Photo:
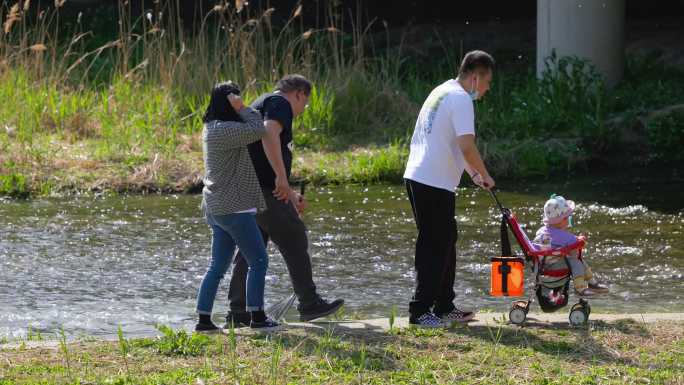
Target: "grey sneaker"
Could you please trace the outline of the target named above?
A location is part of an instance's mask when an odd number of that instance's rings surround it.
[[[450,325],[455,322],[468,322],[474,318],[475,313],[470,311],[464,311],[457,308],[454,308],[451,312],[441,315],[440,318],[443,322]]]
[[[585,298],[590,298],[595,296],[600,293],[595,292],[592,288],[587,287],[586,288],[580,289],[575,289],[575,293],[579,296]]]
[[[431,312],[428,312],[414,319],[413,318],[409,320],[409,324],[414,327],[423,328],[444,328],[448,326],[448,324],[446,324],[438,317]]]
[[[610,291],[608,287],[594,280],[590,280],[588,283],[588,288],[592,290],[594,293],[599,294],[605,294],[609,292]]]

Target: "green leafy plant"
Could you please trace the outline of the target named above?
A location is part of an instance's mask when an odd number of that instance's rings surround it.
[[[393,333],[395,321],[397,313],[397,310],[396,305],[393,305],[391,309],[390,314],[388,318],[389,326],[389,331]]]
[[[66,337],[63,326],[61,326],[59,334],[59,342],[60,350],[64,357],[65,362],[67,367],[67,372],[70,377],[71,375],[71,359],[69,350]]]
[[[283,350],[283,344],[280,339],[276,339],[272,342],[271,363],[270,368],[271,380],[271,384],[276,385],[279,383],[278,381],[280,362],[282,356]]]
[[[124,336],[123,331],[121,325],[119,325],[117,331],[118,341],[119,347],[119,351],[124,362],[127,374],[131,374],[128,367],[128,355],[130,351],[130,344]]]
[[[175,331],[167,325],[157,325],[157,329],[163,334],[157,340],[155,344],[158,352],[162,354],[171,356],[175,355],[182,356],[197,356],[203,353],[210,342],[209,337],[198,333],[188,334],[185,330],[181,329]]]
[[[681,150],[684,143],[684,110],[681,111],[675,112],[650,120],[647,126],[647,134],[649,147],[652,159],[662,161],[680,161],[684,160],[684,151]]]

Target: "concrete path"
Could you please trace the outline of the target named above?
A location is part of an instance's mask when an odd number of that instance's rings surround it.
[[[389,329],[389,318],[376,318],[372,319],[343,321],[320,321],[309,323],[295,322],[287,323],[286,328],[291,329],[327,330],[333,327],[337,332],[348,333],[386,333]],[[655,313],[633,314],[592,314],[590,316],[590,324],[601,322],[609,323],[620,320],[629,320],[642,323],[651,323],[663,321],[678,322],[684,322],[684,313]],[[532,328],[544,328],[554,327],[569,328],[568,317],[568,312],[564,311],[553,313],[529,313],[523,327]],[[501,313],[478,313],[473,321],[467,323],[468,327],[519,327],[507,322],[507,314]],[[44,340],[42,341],[13,341],[0,345],[0,351],[4,349],[29,348],[59,348],[59,340]],[[394,324],[394,328],[403,328],[408,326],[408,317],[397,317]],[[257,333],[249,328],[236,329],[236,335],[247,335]],[[116,335],[108,337],[97,337],[98,341],[117,341]],[[77,343],[80,341],[69,341],[69,343]]]
[[[346,321],[322,321],[310,323],[288,323],[288,326],[308,328],[322,328],[337,327],[350,329],[384,331],[389,331],[389,318],[377,318],[373,319]],[[620,320],[631,320],[637,322],[652,323],[662,321],[684,322],[684,313],[655,313],[633,314],[596,314],[592,313],[589,318],[589,322],[612,322]],[[569,326],[568,312],[564,311],[553,313],[529,313],[523,327],[544,327]],[[519,327],[507,321],[507,314],[501,313],[478,313],[473,321],[467,322],[468,326],[494,326]],[[408,317],[396,317],[394,327],[402,328],[408,326]]]

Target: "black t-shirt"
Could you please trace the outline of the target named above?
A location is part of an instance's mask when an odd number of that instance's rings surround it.
[[[287,177],[289,178],[291,173],[292,159],[292,130],[293,112],[289,101],[282,95],[272,93],[268,93],[261,96],[250,105],[260,112],[264,120],[273,120],[277,121],[281,124],[282,128],[280,135],[281,149]],[[270,192],[275,188],[275,174],[266,156],[261,140],[248,145],[248,150],[261,186],[265,193]]]

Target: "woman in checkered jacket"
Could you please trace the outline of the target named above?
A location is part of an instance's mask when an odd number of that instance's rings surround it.
[[[211,320],[212,310],[219,284],[231,263],[237,246],[246,258],[249,266],[246,285],[247,291],[247,310],[251,312],[251,327],[259,329],[274,329],[280,325],[265,316],[264,309],[264,293],[265,277],[268,265],[268,257],[263,240],[255,219],[255,214],[265,208],[264,198],[247,148],[248,144],[259,140],[267,133],[260,113],[242,103],[238,86],[231,82],[224,82],[216,85],[213,89],[209,105],[204,116],[203,147],[205,170],[202,207],[206,219],[212,230],[211,263],[203,279],[198,293],[197,310],[200,319],[194,330],[202,332],[217,332],[221,330]]]

